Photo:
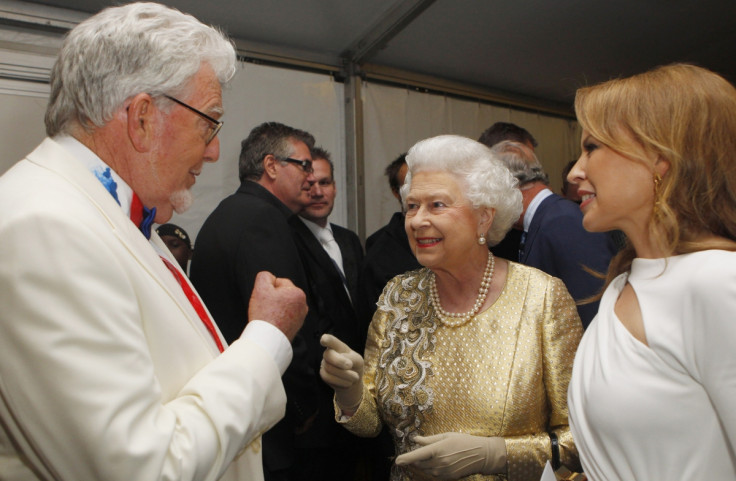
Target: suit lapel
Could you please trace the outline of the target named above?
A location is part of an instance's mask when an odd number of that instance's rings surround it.
[[[318,265],[322,271],[323,275],[327,276],[330,286],[340,286],[340,289],[335,289],[340,300],[344,303],[352,308],[352,303],[345,290],[341,274],[338,272],[337,267],[329,255],[324,249],[318,239],[314,236],[309,228],[295,215],[292,221],[292,225],[299,239],[304,251],[303,255],[310,256],[312,265]],[[310,264],[309,260],[305,260],[305,269],[311,278],[320,273],[310,272]],[[326,293],[315,293],[318,297]],[[338,244],[342,252],[342,247],[338,240]]]
[[[135,260],[161,287],[169,295],[196,330],[201,333],[216,354],[220,353],[193,307],[184,294],[180,285],[162,261],[159,255],[135,224],[127,217],[114,199],[99,181],[78,161],[65,149],[52,140],[47,138],[28,156],[28,160],[59,175],[82,192],[102,215],[115,235],[130,253]],[[168,249],[154,231],[151,238],[153,243],[177,266],[177,262],[170,255]]]
[[[305,247],[307,252],[320,267],[333,278],[342,283],[341,278],[334,263],[322,246],[318,239],[312,233],[306,225],[296,216],[292,223],[295,227],[297,233],[301,239]]]
[[[345,278],[347,279],[348,287],[351,293],[351,295],[355,300],[357,285],[358,271],[359,267],[357,263],[358,256],[356,252],[354,252],[353,246],[344,230],[338,226],[331,224],[335,240],[340,248]]]

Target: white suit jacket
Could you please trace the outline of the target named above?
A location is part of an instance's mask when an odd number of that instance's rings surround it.
[[[284,416],[286,400],[278,368],[271,355],[254,342],[240,338],[221,354],[175,279],[149,243],[96,178],[54,141],[48,138],[0,179],[0,480],[41,479],[127,481],[166,480],[263,479],[259,436]],[[169,251],[154,232],[153,239],[164,253]]]

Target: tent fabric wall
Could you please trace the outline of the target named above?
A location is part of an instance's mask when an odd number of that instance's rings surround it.
[[[0,87],[0,174],[4,173],[16,162],[32,151],[45,136],[44,117],[48,95],[48,89],[41,95],[23,95],[23,85],[27,82],[11,81],[2,81]],[[4,88],[2,84],[15,84],[16,89]]]

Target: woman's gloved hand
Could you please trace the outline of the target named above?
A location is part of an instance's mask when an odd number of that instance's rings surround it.
[[[410,467],[421,471],[425,474],[441,480],[452,480],[473,474],[482,474],[487,475],[505,472],[506,468],[506,448],[504,439],[500,437],[485,437],[459,433],[451,432],[432,436],[416,436],[414,440],[420,447],[410,452],[402,454],[396,458],[396,465]]]
[[[324,334],[319,341],[321,345],[327,348],[324,352],[320,368],[320,375],[324,382],[331,386],[335,391],[335,401],[345,415],[351,416],[357,409],[362,399],[363,389],[362,379],[363,375],[363,358],[344,343],[332,335]]]

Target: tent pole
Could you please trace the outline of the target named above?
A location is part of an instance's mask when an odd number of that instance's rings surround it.
[[[353,62],[345,65],[346,76],[344,85],[345,133],[347,210],[348,228],[357,233],[363,243],[367,235],[366,230],[364,164],[364,139],[362,90],[362,80],[358,73],[357,67]]]

